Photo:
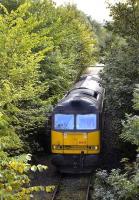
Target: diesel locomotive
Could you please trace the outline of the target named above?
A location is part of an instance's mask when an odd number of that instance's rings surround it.
[[[105,91],[102,85],[101,80],[99,76],[100,71],[103,70],[103,66],[96,66],[92,67],[87,68],[71,90],[66,94],[62,100],[60,100],[53,110],[52,115],[51,140],[51,151],[53,155],[52,158],[52,162],[57,168],[60,172],[67,173],[77,172],[78,173],[90,172],[100,163],[101,143],[101,136],[103,128],[102,124],[102,120],[104,96]]]

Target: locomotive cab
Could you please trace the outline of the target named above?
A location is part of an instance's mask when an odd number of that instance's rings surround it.
[[[52,118],[51,141],[51,149],[53,156],[52,163],[62,172],[73,172],[77,173],[81,172],[91,172],[93,168],[99,165],[99,160],[101,149],[101,138],[102,126],[101,124],[104,90],[101,85],[98,78],[96,77],[86,75],[81,78],[71,91],[57,104],[53,111]]]

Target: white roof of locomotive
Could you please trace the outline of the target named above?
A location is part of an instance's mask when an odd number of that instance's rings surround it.
[[[87,75],[85,74],[90,75],[95,77],[99,77],[99,73],[103,70],[104,66],[105,65],[95,65],[97,66],[93,66],[86,68],[84,72],[83,71],[83,75]]]

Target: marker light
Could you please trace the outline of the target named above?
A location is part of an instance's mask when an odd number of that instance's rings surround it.
[[[93,146],[92,146],[87,147],[91,150],[98,150],[99,148],[99,146],[95,145]]]
[[[59,150],[63,148],[63,146],[61,145],[53,145],[53,149],[56,150],[56,149]]]

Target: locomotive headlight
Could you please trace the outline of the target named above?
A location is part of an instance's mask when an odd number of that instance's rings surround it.
[[[53,149],[56,150],[57,149],[58,150],[62,149],[62,146],[60,145],[53,145]]]
[[[92,150],[98,150],[99,148],[99,146],[95,145],[93,146],[89,146],[89,149]]]
[[[94,146],[94,149],[97,150],[98,150],[99,147],[98,146]]]
[[[56,149],[56,145],[53,145],[53,149]]]

